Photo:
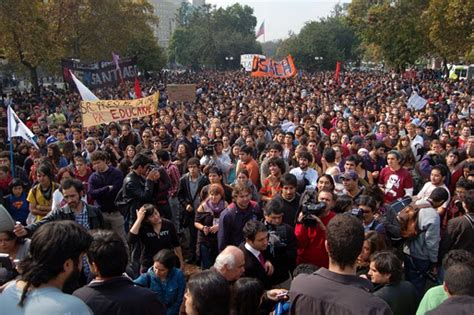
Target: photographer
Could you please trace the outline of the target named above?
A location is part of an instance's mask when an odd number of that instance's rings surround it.
[[[204,156],[200,160],[200,164],[204,166],[203,172],[206,173],[211,166],[215,166],[222,170],[223,174],[223,182],[227,183],[229,172],[233,165],[229,156],[229,155],[223,152],[223,143],[221,139],[216,139],[206,146],[204,152]]]
[[[297,258],[297,264],[308,263],[313,264],[319,267],[328,267],[329,260],[327,251],[325,247],[326,235],[326,227],[331,219],[336,215],[332,210],[335,203],[335,196],[333,192],[328,190],[322,190],[317,196],[310,198],[302,204],[302,211],[299,213],[295,230],[295,234],[298,241]]]

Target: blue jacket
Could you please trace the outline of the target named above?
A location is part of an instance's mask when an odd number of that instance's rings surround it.
[[[167,315],[178,315],[180,306],[182,303],[186,286],[184,274],[181,270],[173,267],[169,273],[166,281],[162,282],[156,275],[152,267],[146,272],[133,281],[139,285],[150,289],[157,294],[160,301],[162,303],[167,307]]]

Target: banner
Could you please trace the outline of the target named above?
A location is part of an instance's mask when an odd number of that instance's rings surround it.
[[[262,59],[257,56],[253,57],[252,70],[251,75],[255,77],[263,77],[286,78],[292,77],[298,74],[291,55],[288,55],[288,57],[278,62],[270,58],[268,59]]]
[[[253,58],[256,56],[262,59],[266,59],[267,58],[263,55],[255,54],[244,54],[240,56],[240,62],[241,66],[245,69],[246,72],[248,72],[252,71],[252,66]]]
[[[194,84],[170,84],[168,85],[167,86],[167,90],[168,100],[171,102],[194,102],[196,99],[196,85]]]
[[[134,80],[135,77],[138,76],[137,59],[135,56],[130,58],[121,58],[119,61],[120,73],[116,65],[113,61],[104,61],[87,64],[71,59],[63,59],[62,62],[64,80],[71,85],[73,81],[71,76],[69,70],[73,72],[76,77],[91,89],[117,85],[120,81],[121,77],[125,80]]]
[[[82,116],[82,121],[83,127],[87,127],[99,125],[103,123],[108,123],[116,121],[119,121],[148,116],[156,113],[159,97],[159,91],[154,94],[145,98],[130,100],[110,100],[88,101],[81,101],[80,108]]]
[[[340,82],[337,80],[339,79],[340,69],[341,64],[338,60],[336,63],[335,75],[334,79],[336,82],[336,83]]]
[[[31,130],[21,121],[13,110],[9,105],[7,108],[7,116],[8,138],[11,142],[11,137],[20,137],[29,142],[38,149],[40,149],[34,139],[35,136]]]

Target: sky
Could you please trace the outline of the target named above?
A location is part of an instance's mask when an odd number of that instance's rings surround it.
[[[265,21],[265,41],[287,38],[290,31],[297,34],[305,24],[307,22],[317,20],[322,17],[328,16],[331,12],[335,4],[350,2],[350,0],[258,0],[249,1],[247,0],[206,0],[206,3],[214,5],[224,8],[237,2],[243,5],[248,5],[254,9],[254,15],[257,19],[257,30],[264,19]],[[258,41],[263,42],[263,35]]]

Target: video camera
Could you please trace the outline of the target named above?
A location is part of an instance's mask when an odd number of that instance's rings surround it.
[[[214,154],[214,152],[215,144],[208,144],[204,149],[204,155],[207,156],[213,156]]]
[[[302,221],[305,226],[316,226],[318,221],[311,216],[316,216],[318,217],[322,215],[327,206],[328,205],[324,202],[316,202],[318,203],[311,202],[307,202],[302,205],[303,218]]]

